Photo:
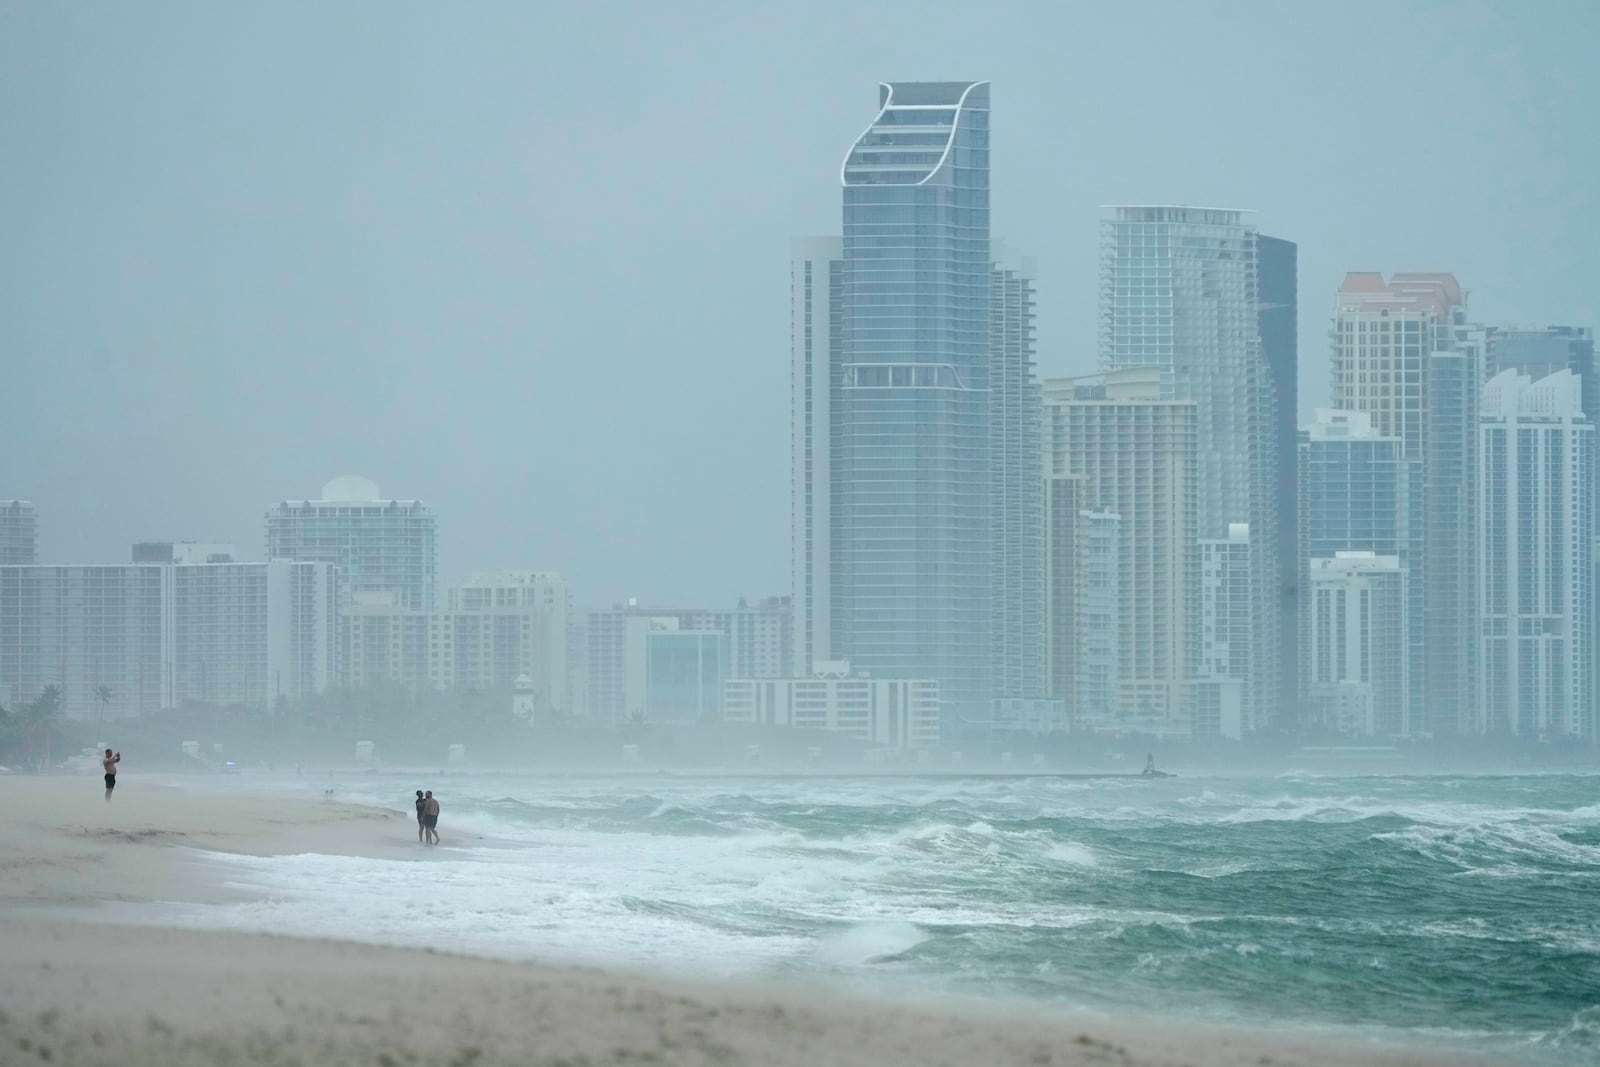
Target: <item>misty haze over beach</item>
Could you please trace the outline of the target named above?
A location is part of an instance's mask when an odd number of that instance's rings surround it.
[[[1128,6],[565,5],[6,8],[1,14],[0,545],[0,1062],[116,1063],[723,1064],[1590,1064],[1600,1052],[1600,368],[1596,368],[1595,12],[1584,6],[1406,2],[1356,10],[1251,2]]]

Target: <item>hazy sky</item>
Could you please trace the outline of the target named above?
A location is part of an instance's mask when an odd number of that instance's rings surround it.
[[[263,553],[263,511],[345,472],[368,475],[390,496],[425,499],[441,512],[443,576],[499,566],[565,570],[583,603],[621,599],[715,603],[788,589],[788,238],[839,231],[839,160],[874,113],[878,80],[992,80],[994,234],[1038,259],[1040,368],[1045,376],[1093,370],[1099,205],[1171,202],[1257,208],[1262,229],[1300,243],[1301,411],[1325,401],[1331,294],[1344,270],[1455,270],[1481,320],[1594,324],[1600,317],[1599,5],[1585,2],[996,4],[858,3],[750,4],[6,4],[0,7],[0,494],[37,502],[45,562],[123,561],[134,539],[234,540],[248,559]]]

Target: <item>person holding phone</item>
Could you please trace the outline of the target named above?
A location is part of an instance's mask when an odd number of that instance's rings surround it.
[[[102,762],[104,771],[105,791],[104,799],[109,804],[116,782],[117,764],[120,763],[121,757],[120,753],[113,754],[112,749],[107,748],[104,753],[104,757]]]

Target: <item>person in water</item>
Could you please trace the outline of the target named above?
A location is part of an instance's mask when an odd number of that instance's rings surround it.
[[[113,749],[107,748],[104,752],[103,764],[105,789],[104,799],[109,804],[116,782],[117,767],[121,758],[120,753],[113,754]]]
[[[425,843],[425,799],[423,790],[417,790],[415,804],[419,843]]]
[[[440,811],[439,801],[434,797],[432,791],[427,791],[424,799],[423,814],[424,828],[426,832],[428,844],[435,845],[439,843],[439,837],[436,831],[437,822]]]

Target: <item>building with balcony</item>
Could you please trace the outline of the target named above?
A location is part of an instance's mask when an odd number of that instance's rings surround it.
[[[1478,587],[1480,630],[1476,671],[1479,700],[1472,733],[1504,733],[1527,738],[1595,740],[1595,727],[1591,652],[1591,553],[1593,542],[1593,422],[1582,409],[1582,379],[1565,368],[1537,380],[1510,368],[1494,376],[1483,389],[1479,443],[1481,463],[1475,503],[1477,549],[1481,565]]]

